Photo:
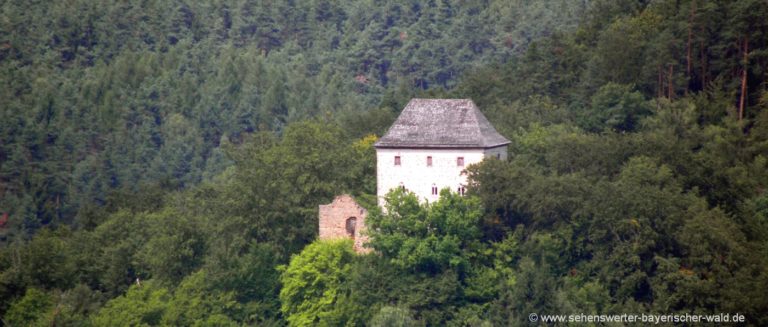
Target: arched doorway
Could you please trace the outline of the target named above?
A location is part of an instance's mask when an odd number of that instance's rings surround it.
[[[346,220],[345,226],[347,234],[354,239],[355,237],[356,221],[356,217],[351,217]]]

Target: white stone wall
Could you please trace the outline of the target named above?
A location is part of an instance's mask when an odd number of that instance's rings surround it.
[[[440,194],[432,195],[432,186],[435,185],[440,191],[447,186],[454,193],[462,185],[466,185],[466,174],[462,172],[467,166],[482,161],[485,156],[499,156],[502,160],[506,160],[507,154],[506,145],[497,148],[487,149],[377,149],[377,193],[380,205],[383,204],[383,197],[389,190],[403,185],[408,190],[414,193],[423,201],[435,202]],[[457,157],[464,157],[464,166],[457,166]],[[432,167],[427,166],[427,156],[432,156]],[[400,165],[395,165],[395,156],[400,156]]]

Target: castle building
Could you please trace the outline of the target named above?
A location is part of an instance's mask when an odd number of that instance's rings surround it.
[[[440,190],[446,188],[464,195],[467,179],[465,168],[470,165],[481,162],[485,157],[495,157],[506,161],[508,140],[499,134],[471,100],[467,99],[412,99],[406,106],[385,135],[374,144],[377,155],[377,193],[379,205],[383,205],[383,197],[393,188],[402,188],[416,194],[421,201],[434,202],[438,200]],[[348,237],[354,239],[354,247],[357,252],[368,252],[363,246],[367,239],[364,229],[367,212],[348,195],[342,195],[335,198],[333,202],[319,207],[319,239],[328,239]]]
[[[503,160],[507,159],[507,145],[511,142],[500,135],[470,99],[412,99],[403,110],[397,119],[384,136],[375,143],[377,155],[377,195],[381,205],[384,197],[392,188],[402,188],[414,193],[423,201],[434,202],[439,198],[439,191],[446,187],[453,191],[461,194],[465,192],[467,179],[465,168],[470,165],[481,162],[485,157],[492,156]]]

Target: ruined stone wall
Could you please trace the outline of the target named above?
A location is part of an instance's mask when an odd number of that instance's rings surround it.
[[[367,210],[358,205],[351,196],[346,194],[338,196],[329,204],[319,206],[319,239],[323,240],[327,239],[350,238],[354,240],[354,250],[359,253],[364,253],[370,250],[363,247],[369,238],[365,234],[365,219],[367,216]],[[355,219],[353,233],[349,233],[349,222],[350,217]]]

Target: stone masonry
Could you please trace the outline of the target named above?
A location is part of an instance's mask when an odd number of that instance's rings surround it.
[[[329,204],[319,206],[319,239],[328,239],[351,238],[354,242],[354,250],[359,253],[368,253],[370,250],[362,246],[369,240],[365,232],[365,219],[367,216],[367,210],[360,206],[350,195],[345,194],[338,196]]]

